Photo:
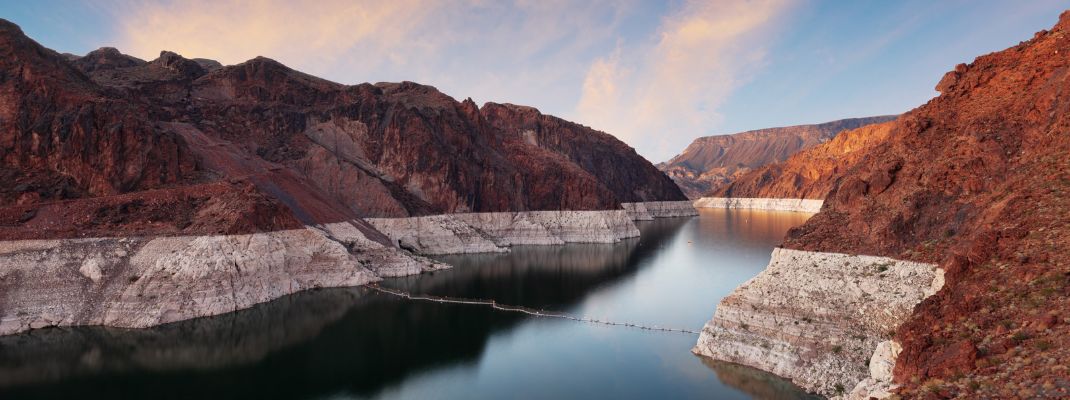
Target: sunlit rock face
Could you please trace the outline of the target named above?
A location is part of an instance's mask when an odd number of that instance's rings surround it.
[[[889,121],[868,125],[842,132],[829,141],[801,151],[782,161],[768,164],[739,175],[730,181],[714,187],[705,195],[712,197],[747,198],[788,198],[821,200],[835,187],[838,175],[861,161],[867,151],[878,146],[895,133],[895,121]]]
[[[879,257],[803,251],[777,248],[767,268],[721,301],[712,320],[706,324],[693,351],[700,355],[759,368],[790,379],[804,389],[830,396],[848,393],[860,382],[870,376],[869,360],[879,344],[888,338],[911,313],[915,305],[941,288],[943,284],[943,272],[934,265]]]
[[[726,135],[709,136],[696,139],[682,152],[668,161],[658,164],[658,168],[670,176],[684,191],[689,198],[696,199],[705,196],[751,171],[757,170],[767,165],[784,161],[795,154],[831,140],[841,132],[894,119],[895,115],[847,119],[818,124],[771,128]]]

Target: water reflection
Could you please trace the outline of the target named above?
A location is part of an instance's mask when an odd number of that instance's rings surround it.
[[[798,389],[772,376],[767,380],[743,379],[731,369],[713,367],[714,375],[686,351],[695,341],[689,336],[667,336],[553,320],[537,319],[481,307],[410,302],[358,288],[320,290],[294,295],[236,313],[176,323],[142,331],[92,327],[47,329],[0,338],[0,398],[322,398],[361,397],[442,398],[605,397],[639,398],[652,396],[744,398],[768,394],[794,396]],[[700,327],[721,296],[765,266],[769,252],[790,226],[802,222],[805,216],[739,211],[703,211],[701,218],[656,220],[641,225],[642,237],[616,244],[516,247],[511,253],[442,257],[458,267],[424,276],[389,280],[383,284],[417,293],[498,300],[503,303],[592,315]]]
[[[796,399],[800,400],[813,399],[822,399],[821,396],[810,394],[787,381],[773,374],[753,368],[741,365],[714,360],[701,357],[702,363],[715,372],[720,381],[742,391],[747,394],[753,399],[760,400],[787,400]]]
[[[632,276],[644,260],[654,257],[662,246],[678,235],[681,227],[690,221],[686,219],[660,219],[643,225],[642,238],[631,238],[615,244],[574,244],[563,246],[516,246],[508,253],[498,253],[440,256],[438,260],[460,267],[437,272],[429,276],[413,276],[388,280],[382,285],[417,293],[444,296],[491,299],[506,304],[553,310],[563,310],[590,293],[592,288]]]

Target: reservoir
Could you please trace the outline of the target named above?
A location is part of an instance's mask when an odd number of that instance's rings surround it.
[[[48,328],[0,338],[0,398],[309,399],[382,399],[663,398],[772,399],[811,398],[788,381],[754,369],[706,360],[689,353],[698,335],[584,322],[499,309],[483,304],[459,304],[412,300],[369,288],[315,289],[230,314],[175,323],[149,329],[131,330],[98,327]],[[642,236],[615,244],[580,244],[514,247],[510,253],[441,256],[453,269],[381,282],[383,289],[420,295],[490,301],[503,305],[617,323],[697,331],[711,318],[720,299],[763,269],[787,230],[805,221],[809,214],[750,210],[700,209],[700,216],[637,222]]]

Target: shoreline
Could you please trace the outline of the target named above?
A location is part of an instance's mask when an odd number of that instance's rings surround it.
[[[386,235],[399,247],[419,254],[432,255],[505,252],[513,245],[557,245],[569,243],[615,243],[625,239],[639,236],[639,231],[633,222],[665,218],[695,216],[698,212],[689,201],[664,201],[662,202],[622,203],[622,209],[583,211],[536,211],[445,214],[400,218],[371,218],[365,219],[378,230]]]
[[[753,209],[773,211],[783,211],[796,212],[815,213],[819,212],[823,204],[823,200],[817,199],[773,198],[733,198],[711,197],[704,197],[693,201],[694,208],[748,209]]]
[[[806,251],[776,248],[765,270],[738,287],[718,304],[714,317],[705,325],[693,351],[697,355],[757,368],[789,379],[804,389],[826,396],[878,397],[891,389],[891,372],[894,367],[899,345],[890,339],[895,330],[911,313],[915,305],[943,287],[943,270],[934,265],[882,257]]]
[[[313,288],[362,286],[389,277],[398,277],[451,267],[419,255],[438,254],[407,247],[409,243],[391,236],[398,248],[369,239],[353,222],[347,221],[285,230],[244,234],[143,237],[106,237],[63,239],[37,239],[0,241],[0,335],[9,335],[52,326],[106,326],[122,328],[145,328],[183,320],[228,313]],[[437,242],[438,248],[489,251],[508,251],[508,246],[524,244],[552,245],[583,242],[614,243],[640,234],[627,210],[621,209],[597,211],[545,211],[514,213],[474,213],[391,219],[406,232],[428,232],[455,241]],[[680,211],[656,211],[650,215],[666,216]],[[676,205],[659,210],[681,209]]]

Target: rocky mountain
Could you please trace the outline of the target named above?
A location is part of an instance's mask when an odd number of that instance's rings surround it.
[[[386,277],[416,274],[448,267],[419,254],[502,251],[515,244],[612,243],[640,234],[632,220],[695,214],[695,209],[673,182],[631,148],[607,134],[517,105],[458,101],[429,86],[409,82],[345,85],[307,75],[262,56],[231,67],[166,51],[148,62],[105,47],[81,57],[57,54],[26,37],[16,25],[0,19],[0,335],[53,326],[96,325],[138,328],[234,311],[311,288],[360,286]]]
[[[707,195],[713,190],[756,168],[775,162],[780,162],[800,151],[828,141],[843,131],[891,120],[896,116],[878,116],[863,118],[844,119],[825,123],[763,129],[733,134],[703,137],[696,139],[680,154],[665,162],[658,164],[658,168],[665,172],[693,199]]]
[[[784,198],[823,199],[832,188],[838,176],[855,164],[859,162],[865,151],[883,142],[891,135],[895,125],[894,121],[890,121],[868,125],[841,133],[828,142],[796,153],[784,161],[771,163],[742,174],[725,184],[715,189],[709,196],[731,198]]]
[[[886,140],[864,148],[821,181],[832,183],[822,210],[802,226],[790,232],[784,246],[790,249],[885,256],[937,264],[946,271],[944,288],[919,304],[893,336],[903,346],[893,373],[901,395],[908,398],[1063,398],[1070,383],[1066,367],[1070,362],[1070,238],[1070,12],[1064,12],[1052,30],[1038,32],[1031,40],[954,67],[935,87],[942,94],[893,122]]]
[[[166,50],[156,59],[147,62],[104,47],[81,57],[60,55],[27,38],[15,24],[0,20],[0,178],[0,234],[7,238],[91,235],[130,230],[144,234],[191,234],[273,230],[306,224],[374,217],[398,217],[456,212],[620,209],[621,203],[686,199],[673,182],[628,146],[609,135],[522,106],[455,100],[432,87],[411,82],[344,85],[310,76],[263,57],[228,67],[204,58],[191,60]]]

